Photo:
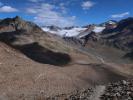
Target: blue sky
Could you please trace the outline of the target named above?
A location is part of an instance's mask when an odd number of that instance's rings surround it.
[[[80,26],[88,24],[92,24],[92,23],[96,24],[104,22],[108,20],[119,20],[124,18],[131,17],[133,16],[133,0],[0,0],[0,18],[13,17],[17,15],[18,15],[27,20],[33,21],[34,22],[40,25],[54,25],[63,26],[80,25]]]

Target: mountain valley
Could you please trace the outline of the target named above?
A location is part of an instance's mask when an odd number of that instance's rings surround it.
[[[44,27],[41,28],[37,25],[31,22],[23,20],[21,17],[17,16],[16,17],[3,19],[0,22],[0,99],[3,100],[66,100],[94,100],[93,97],[96,100],[100,100],[100,96],[102,96],[108,84],[113,83],[121,82],[123,80],[128,80],[132,79],[133,75],[133,25],[133,18],[129,18],[119,21],[121,22],[110,21],[103,23],[99,25],[88,25],[84,27],[68,27],[62,28],[54,26]],[[101,100],[107,100],[103,97]],[[108,100],[114,100],[113,98]],[[115,100],[120,100],[119,98]],[[107,95],[104,96],[107,97]]]

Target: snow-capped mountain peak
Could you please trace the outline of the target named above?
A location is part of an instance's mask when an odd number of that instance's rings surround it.
[[[53,30],[48,27],[42,27],[43,30],[50,33],[58,35],[62,37],[65,37],[63,36],[68,37],[75,37],[76,36],[83,31],[87,29],[87,28],[76,27],[68,28],[62,28],[54,30]]]

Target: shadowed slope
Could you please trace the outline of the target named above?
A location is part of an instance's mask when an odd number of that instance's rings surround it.
[[[37,43],[31,43],[33,44],[29,44],[21,46],[17,46],[16,48],[18,49],[28,57],[31,59],[40,63],[46,64],[57,65],[59,66],[68,64],[71,60],[70,56],[67,54],[58,52],[54,52],[45,48],[41,46]]]
[[[65,53],[65,49],[67,50],[71,49],[66,46],[66,45],[62,43],[57,39],[50,35],[45,32],[42,31],[40,27],[35,24],[31,22],[28,22],[24,20],[17,16],[18,17],[12,18],[8,18],[1,21],[3,22],[0,22],[0,41],[1,41],[20,51],[28,57],[33,60],[39,63],[46,64],[56,65],[60,66],[68,64],[71,60],[70,56],[69,55]]]

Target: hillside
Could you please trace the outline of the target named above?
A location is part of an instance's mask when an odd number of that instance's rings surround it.
[[[52,97],[56,95],[69,94],[75,91],[80,91],[86,88],[93,88],[100,85],[106,85],[110,82],[116,82],[116,81],[130,78],[132,74],[132,64],[125,63],[118,64],[114,62],[108,62],[97,55],[96,55],[94,50],[90,51],[82,48],[78,48],[77,46],[70,45],[60,38],[56,36],[43,31],[35,24],[24,20],[17,16],[17,17],[13,18],[3,19],[0,23],[0,95],[0,99],[15,100],[22,99],[26,99],[30,100],[34,99],[37,100],[41,98]],[[108,59],[113,59],[112,57]]]
[[[133,18],[132,17],[130,18],[124,19],[118,22],[113,21],[108,21],[99,25],[89,25],[85,27],[89,27],[88,28],[81,32],[76,36],[72,37],[64,37],[63,39],[74,46],[76,45],[76,46],[80,47],[83,51],[87,51],[96,55],[98,55],[102,57],[104,59],[110,62],[125,63],[132,63],[132,56],[133,49],[132,45],[133,41],[133,36],[132,32],[133,32],[132,28],[133,22],[132,23]],[[116,59],[118,60],[115,60]]]

